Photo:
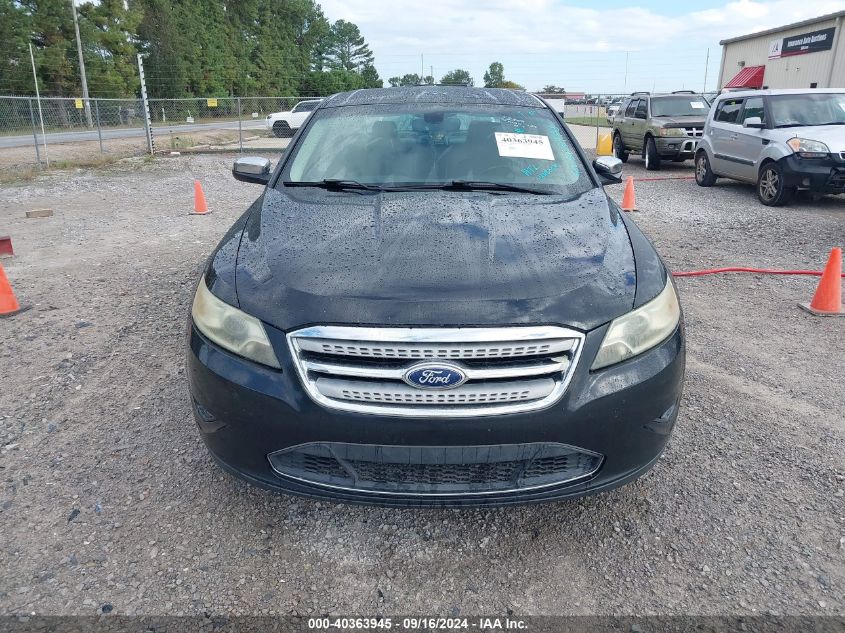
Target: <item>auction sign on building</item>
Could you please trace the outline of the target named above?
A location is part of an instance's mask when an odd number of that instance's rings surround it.
[[[835,30],[835,27],[828,28],[803,34],[793,36],[789,36],[782,39],[771,41],[768,58],[773,59],[788,56],[798,55],[827,50],[832,48]]]

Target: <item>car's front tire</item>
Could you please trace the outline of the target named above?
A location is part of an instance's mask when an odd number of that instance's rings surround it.
[[[646,138],[644,153],[645,168],[650,171],[656,171],[661,169],[661,158],[657,150],[656,143],[653,137],[650,136]]]
[[[783,171],[780,165],[775,162],[769,162],[762,167],[758,175],[757,188],[758,199],[766,206],[781,206],[788,203],[792,199],[798,188],[786,186]]]
[[[715,184],[717,177],[712,171],[709,160],[705,151],[700,151],[695,159],[695,177],[697,185],[704,187],[709,187]]]
[[[629,157],[629,153],[625,150],[621,135],[617,132],[613,138],[613,149],[615,157],[622,161],[623,163],[627,162]]]
[[[276,121],[273,125],[273,132],[275,137],[280,138],[289,138],[293,136],[293,131],[289,125],[286,121]]]

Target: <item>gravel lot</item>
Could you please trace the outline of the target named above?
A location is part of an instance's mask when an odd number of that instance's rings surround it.
[[[221,473],[207,455],[190,416],[184,370],[184,333],[193,284],[212,246],[260,190],[233,180],[229,173],[232,157],[216,155],[125,162],[102,170],[55,173],[26,184],[0,188],[0,234],[11,234],[17,257],[2,261],[20,300],[33,308],[0,324],[0,613],[94,614],[105,608],[119,614],[322,614],[326,613],[545,614],[845,614],[845,390],[842,386],[845,320],[814,318],[795,307],[812,296],[815,278],[727,275],[679,280],[689,339],[687,386],[679,423],[665,456],[645,478],[608,494],[558,504],[489,510],[392,510],[319,503],[255,490]],[[822,269],[830,247],[845,245],[845,198],[801,199],[783,210],[759,206],[752,187],[724,182],[707,191],[684,179],[637,183],[638,221],[675,271],[733,264]],[[213,213],[206,217],[190,216],[193,177],[201,178]],[[24,210],[47,206],[56,209],[52,219],[24,219]],[[692,166],[669,164],[660,176],[691,176]],[[625,173],[645,177],[641,161],[632,158]]]

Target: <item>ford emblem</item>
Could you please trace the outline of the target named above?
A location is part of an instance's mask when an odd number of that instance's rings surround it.
[[[410,386],[421,389],[451,389],[459,386],[467,380],[467,375],[458,367],[451,365],[432,363],[416,364],[404,374],[403,380]]]

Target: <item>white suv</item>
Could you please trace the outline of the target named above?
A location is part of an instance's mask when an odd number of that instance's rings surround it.
[[[700,186],[711,187],[719,176],[756,184],[758,197],[763,204],[773,206],[785,205],[799,188],[822,194],[845,194],[845,89],[784,90],[750,90],[725,93],[719,96],[712,107],[695,154],[695,178]]]
[[[266,129],[271,130],[276,137],[283,138],[290,138],[301,126],[322,101],[322,99],[308,100],[301,101],[295,105],[291,111],[280,112],[267,115],[265,122]]]

